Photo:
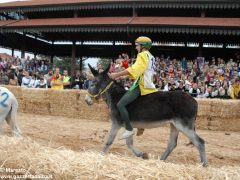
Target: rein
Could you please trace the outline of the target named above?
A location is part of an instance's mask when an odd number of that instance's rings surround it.
[[[106,92],[106,91],[110,89],[110,88],[114,82],[115,81],[111,81],[105,88],[104,90],[95,95],[93,95],[88,92],[88,95],[93,98],[95,99],[97,97],[101,95]]]

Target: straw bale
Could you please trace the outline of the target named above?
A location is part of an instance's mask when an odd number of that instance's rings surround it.
[[[212,101],[212,108],[210,116],[214,117],[231,118],[235,118],[240,117],[240,101],[238,100],[225,100],[215,99],[213,100]]]
[[[18,111],[23,112],[25,112],[26,108],[26,101],[23,100],[25,99],[18,99]]]
[[[239,131],[240,129],[240,118],[224,118],[216,117],[212,117],[208,124],[208,129],[212,130],[225,131]]]
[[[43,100],[48,99],[47,92],[45,89],[41,89],[29,88],[22,88],[22,95],[23,99],[26,99],[34,101],[35,99],[35,101],[39,101]]]
[[[212,101],[210,101],[207,99],[196,99],[198,103],[198,116],[208,116],[210,114],[212,105]]]
[[[219,168],[211,167],[203,168],[198,164],[194,165],[190,165],[185,162],[185,164],[178,164],[166,163],[151,156],[149,160],[143,160],[136,157],[132,157],[116,154],[108,154],[104,156],[97,152],[91,151],[83,151],[77,152],[63,148],[53,149],[55,148],[41,146],[29,138],[24,138],[1,137],[0,140],[0,155],[1,169],[3,170],[7,168],[16,169],[22,169],[26,171],[23,173],[17,173],[24,175],[45,175],[53,179],[63,180],[76,179],[74,180],[85,179],[144,179],[209,179],[239,179],[240,175],[240,166],[223,166]],[[4,172],[0,175],[9,175],[9,173]]]
[[[209,122],[209,118],[205,116],[198,116],[196,120],[196,124],[195,125],[197,129],[206,129],[204,130],[208,129]]]
[[[48,97],[50,101],[61,101],[66,103],[69,102],[73,102],[77,100],[77,94],[80,92],[76,90],[60,90],[50,89],[46,92],[48,93]]]
[[[50,114],[50,104],[48,100],[34,100],[28,99],[26,100],[25,101],[25,112],[29,113],[42,114]]]

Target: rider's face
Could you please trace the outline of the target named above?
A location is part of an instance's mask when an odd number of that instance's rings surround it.
[[[136,49],[138,52],[139,54],[141,51],[141,45],[137,43],[134,45],[136,45]]]

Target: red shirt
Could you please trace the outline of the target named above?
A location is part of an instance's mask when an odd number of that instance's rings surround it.
[[[126,70],[129,66],[128,59],[124,59],[122,62],[122,65]]]
[[[52,75],[51,80],[60,80],[61,81],[62,80],[62,76],[59,74],[57,79],[56,75]]]

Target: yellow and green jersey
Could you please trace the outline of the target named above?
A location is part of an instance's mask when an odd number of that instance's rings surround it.
[[[131,78],[135,79],[135,85],[138,84],[141,92],[141,95],[146,95],[152,93],[157,92],[157,90],[153,82],[154,68],[154,60],[155,60],[151,53],[148,51],[144,51],[140,53],[139,53],[137,57],[136,62],[131,66],[127,68],[127,70],[129,73]]]

